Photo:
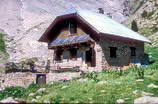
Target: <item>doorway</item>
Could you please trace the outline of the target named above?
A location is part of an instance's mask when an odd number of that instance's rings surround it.
[[[86,50],[86,55],[85,59],[87,60],[85,60],[88,67],[95,67],[96,65],[96,53],[94,49],[92,48],[90,48],[87,52]]]

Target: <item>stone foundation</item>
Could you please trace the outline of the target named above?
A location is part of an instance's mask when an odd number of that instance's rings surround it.
[[[1,72],[0,77],[0,87],[5,88],[3,87],[15,86],[28,87],[31,83],[35,82],[33,83],[36,83],[36,74],[38,73],[28,73],[16,72],[18,73],[14,73],[2,74]],[[67,72],[63,73],[47,73],[46,76],[46,83],[54,82],[55,80],[55,82],[58,81],[65,79],[71,80],[71,79],[75,77],[79,77],[80,75],[80,73],[78,72]]]

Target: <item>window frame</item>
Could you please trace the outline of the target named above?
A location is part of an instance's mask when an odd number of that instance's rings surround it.
[[[76,48],[73,48],[69,49],[69,59],[72,60],[77,60],[77,56],[78,50]]]
[[[109,54],[110,52],[110,58],[117,58],[117,47],[109,47],[110,50]]]
[[[77,24],[74,22],[70,21],[68,25],[69,34],[71,34],[69,35],[73,34],[77,33]]]
[[[130,47],[130,56],[133,56],[131,57],[136,56],[136,48],[134,47]]]
[[[63,56],[62,58],[63,54],[63,50],[56,50],[55,52],[55,56],[54,60],[58,62],[62,62]]]

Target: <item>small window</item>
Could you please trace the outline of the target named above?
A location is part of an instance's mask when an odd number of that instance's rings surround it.
[[[110,58],[116,58],[116,55],[117,47],[109,47],[110,49]]]
[[[61,61],[62,59],[62,55],[63,51],[61,50],[57,50],[55,53],[55,61]]]
[[[77,24],[76,24],[73,22],[69,22],[69,30],[70,34],[73,34],[77,32]]]
[[[73,48],[71,49],[70,50],[70,59],[77,59],[77,49]]]
[[[131,52],[131,56],[136,56],[136,48],[134,47],[130,47]]]

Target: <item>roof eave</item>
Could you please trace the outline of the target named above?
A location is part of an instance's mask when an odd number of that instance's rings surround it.
[[[145,40],[139,40],[131,38],[126,37],[118,36],[111,34],[99,32],[101,33],[98,34],[102,35],[102,34],[107,36],[108,38],[108,36],[111,37],[122,38],[131,40],[135,41],[139,41],[145,43],[151,44],[152,43],[148,38],[145,42]]]

